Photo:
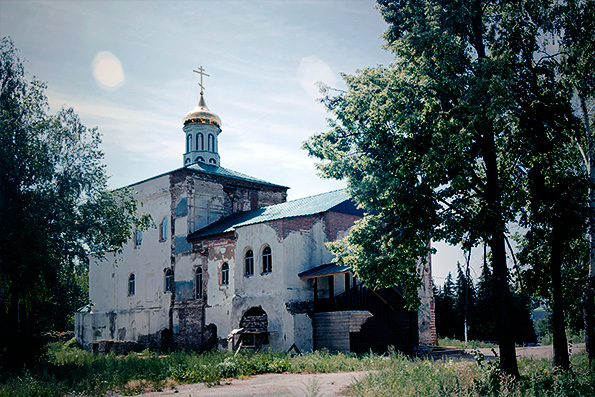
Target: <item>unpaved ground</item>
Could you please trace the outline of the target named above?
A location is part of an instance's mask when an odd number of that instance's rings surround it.
[[[207,387],[203,384],[180,385],[172,389],[168,389],[162,392],[154,392],[143,394],[143,396],[197,396],[220,397],[283,396],[347,396],[347,387],[356,380],[365,376],[367,372],[345,372],[343,373],[321,374],[270,374],[254,376],[248,379],[230,379],[222,382],[220,386]],[[553,346],[542,346],[515,348],[518,357],[553,358]],[[488,348],[477,349],[482,352],[488,360],[495,358],[494,352]],[[576,353],[585,349],[585,344],[573,344],[571,352]],[[460,358],[474,359],[468,349],[466,354],[461,355]],[[499,354],[497,347],[494,351]]]
[[[356,380],[365,376],[366,372],[345,372],[343,373],[319,374],[275,374],[257,375],[245,380],[233,379],[228,380],[229,384],[223,381],[221,386],[207,387],[203,384],[180,385],[173,389],[169,389],[162,392],[155,392],[144,394],[142,396],[190,396],[235,397],[264,396],[347,396],[347,386]]]
[[[553,348],[552,344],[547,346],[521,347],[516,347],[516,353],[517,357],[547,358],[553,358]],[[572,345],[571,350],[571,354],[577,353],[585,349],[585,343],[580,343]],[[494,358],[494,353],[490,348],[486,348],[477,349],[484,354],[486,358]],[[495,347],[495,352],[499,355],[499,349]],[[470,352],[470,349],[467,349],[467,352]]]

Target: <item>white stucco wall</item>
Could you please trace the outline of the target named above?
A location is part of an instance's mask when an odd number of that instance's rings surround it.
[[[171,196],[169,190],[169,176],[165,175],[138,184],[132,187],[139,204],[139,213],[152,215],[154,226],[143,232],[141,245],[136,245],[135,236],[124,246],[121,253],[109,253],[103,258],[91,258],[89,270],[89,291],[92,308],[92,313],[78,314],[77,333],[81,334],[82,344],[100,339],[137,340],[139,336],[155,334],[169,325],[168,312],[172,293],[165,292],[165,270],[170,266],[171,244],[171,225],[170,218]],[[160,242],[159,225],[163,218],[167,219],[167,238]],[[132,296],[128,294],[128,281],[131,274],[135,274],[135,292]]]
[[[225,338],[233,329],[238,328],[241,318],[249,308],[260,306],[268,315],[269,347],[278,350],[287,350],[294,342],[301,351],[312,350],[312,322],[308,315],[289,308],[285,303],[313,301],[313,287],[312,280],[300,280],[298,273],[329,262],[334,258],[324,244],[327,240],[323,219],[319,217],[311,223],[304,222],[307,227],[288,232],[286,236],[281,236],[272,223],[261,223],[238,228],[235,235],[236,241],[226,243],[234,246],[233,250],[226,250],[224,246],[208,248],[217,252],[209,252],[208,306],[206,310],[206,323],[214,323],[217,327],[219,338]],[[272,253],[272,273],[262,274],[263,266],[262,253],[265,246],[270,246]],[[250,248],[254,253],[254,275],[245,276],[244,259],[245,254]],[[229,286],[220,285],[220,269],[224,262],[228,263],[230,270]],[[335,294],[344,292],[344,275],[335,276]]]

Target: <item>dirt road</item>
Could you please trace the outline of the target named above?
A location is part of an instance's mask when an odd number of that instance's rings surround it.
[[[347,387],[356,380],[365,376],[367,372],[346,372],[342,373],[322,374],[275,374],[257,375],[245,380],[233,379],[222,381],[221,385],[208,388],[203,384],[196,384],[182,385],[160,392],[145,393],[141,396],[194,396],[221,397],[278,396],[347,396]],[[517,356],[522,357],[545,358],[553,358],[553,347],[551,346],[516,347]],[[495,359],[494,351],[489,349],[478,349],[485,355],[486,359]],[[572,354],[585,349],[585,344],[575,344],[572,348]],[[450,358],[473,359],[468,349],[466,354]],[[494,349],[497,354],[499,349]]]
[[[229,384],[222,382],[221,386],[206,387],[202,384],[180,385],[173,389],[169,389],[162,392],[150,392],[141,396],[183,396],[236,397],[263,396],[347,396],[347,386],[355,380],[365,376],[366,372],[345,372],[343,373],[319,374],[275,374],[257,375],[245,380],[233,379],[228,380]]]

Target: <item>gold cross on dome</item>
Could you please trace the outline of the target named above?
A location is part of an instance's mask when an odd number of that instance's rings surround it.
[[[211,77],[209,76],[211,75],[204,73],[205,69],[201,66],[197,69],[199,70],[194,70],[192,71],[200,75],[200,81],[199,85],[201,88],[200,94],[202,95],[204,92],[203,80],[203,76]]]

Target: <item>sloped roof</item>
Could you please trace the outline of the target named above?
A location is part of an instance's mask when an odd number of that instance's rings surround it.
[[[279,185],[260,179],[244,174],[240,172],[223,167],[219,166],[210,165],[203,163],[194,163],[184,168],[212,175],[216,175],[225,177],[247,181],[271,186],[278,186],[288,188],[285,186]]]
[[[187,239],[198,238],[233,231],[239,227],[275,220],[286,218],[291,218],[318,214],[332,210],[339,212],[361,216],[364,212],[356,208],[354,204],[349,198],[344,189],[342,189],[295,200],[233,215],[229,217],[216,222],[204,228],[190,234]]]
[[[343,273],[347,272],[352,269],[350,266],[337,264],[338,263],[329,263],[331,264],[326,264],[318,266],[300,273],[298,275],[299,278],[304,279],[326,276],[334,274]]]
[[[289,189],[287,186],[275,184],[262,179],[256,178],[224,167],[205,164],[203,163],[194,163],[185,167],[178,168],[171,171],[154,176],[134,183],[127,186],[133,186],[167,175],[186,169],[197,172],[212,175],[220,176],[259,184]]]

